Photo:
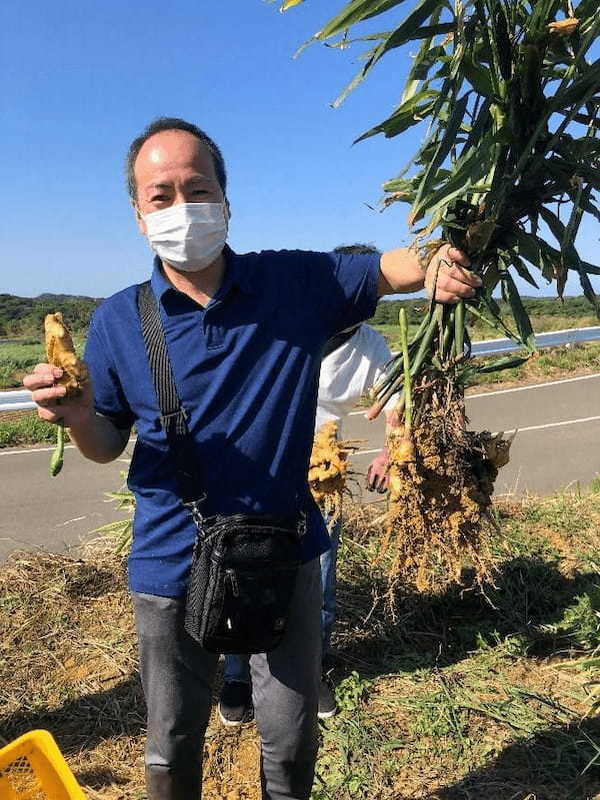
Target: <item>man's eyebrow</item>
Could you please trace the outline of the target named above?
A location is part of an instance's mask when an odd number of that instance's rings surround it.
[[[164,183],[158,182],[149,185],[145,188],[147,192],[152,192],[158,190],[171,190],[174,186],[170,183]],[[185,185],[196,183],[206,183],[211,184],[215,182],[209,176],[198,175],[190,178],[185,181]]]

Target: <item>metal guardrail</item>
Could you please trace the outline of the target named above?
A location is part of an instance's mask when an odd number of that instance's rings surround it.
[[[600,341],[600,326],[588,327],[541,333],[536,335],[536,341],[538,348],[553,347],[592,341]],[[0,392],[0,412],[31,410],[37,408],[31,399],[31,393],[27,390],[12,390]],[[477,357],[497,355],[516,351],[520,348],[510,339],[495,339],[476,342],[472,344],[472,355]]]
[[[600,341],[600,326],[587,327],[540,333],[536,335],[536,343],[538,348],[553,347],[592,341]],[[475,342],[472,346],[472,356],[480,356],[497,355],[516,351],[520,348],[510,339],[497,339]]]

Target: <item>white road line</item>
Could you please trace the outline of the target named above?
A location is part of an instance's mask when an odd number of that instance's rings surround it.
[[[570,420],[539,425],[520,428],[517,429],[519,434],[524,432],[533,431],[571,425],[579,424],[596,421],[600,421],[600,415]],[[504,433],[509,433],[514,432],[515,428],[504,431]]]
[[[74,518],[66,521],[62,523],[58,523],[55,527],[62,527],[71,524],[71,523],[80,521],[87,518],[85,517],[87,516],[79,516],[81,517]]]
[[[585,380],[600,378],[600,372],[594,374],[586,375],[537,384],[510,388],[507,389],[468,395],[466,397],[467,400],[478,398],[483,398],[496,395],[538,389]]]
[[[19,455],[36,453],[43,452],[50,452],[54,450],[55,446],[50,447],[38,448],[19,449],[11,450],[6,450],[0,449],[0,456],[13,455]],[[65,445],[65,450],[70,449],[75,449],[75,445]]]
[[[20,455],[44,452],[50,452],[54,450],[56,446],[49,446],[51,447],[35,448],[28,448],[8,450],[0,449],[0,456],[13,455]],[[76,446],[72,444],[65,445],[65,450],[72,449],[76,449]],[[135,442],[136,438],[131,438],[127,444]],[[128,463],[130,462],[126,459],[117,459]]]
[[[469,400],[488,397],[510,393],[539,389],[552,386],[586,380],[600,378],[600,373],[591,374],[547,382],[492,391],[466,395],[466,400]],[[348,416],[356,416],[365,415],[367,409],[349,412]]]
[[[378,448],[378,449],[359,451],[354,452],[350,457],[352,457],[352,455],[356,456],[361,455],[366,455],[375,454],[381,452],[382,448]]]

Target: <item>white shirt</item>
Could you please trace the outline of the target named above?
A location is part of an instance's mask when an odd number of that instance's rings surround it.
[[[327,421],[336,420],[340,423],[338,427],[338,436],[341,432],[341,421],[384,373],[384,366],[391,359],[392,355],[386,340],[369,325],[361,324],[352,337],[340,347],[324,358],[321,365],[318,394],[316,421],[316,431]],[[396,397],[392,397],[385,408],[392,409],[396,402]]]

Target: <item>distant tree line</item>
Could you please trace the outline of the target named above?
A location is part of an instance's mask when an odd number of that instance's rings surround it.
[[[563,301],[556,297],[526,297],[522,299],[529,316],[533,318],[541,316],[564,316],[576,318],[593,316],[594,312],[588,300],[583,295],[574,297],[565,297]],[[401,307],[405,307],[409,324],[418,324],[422,318],[422,310],[427,307],[427,300],[423,298],[406,300],[385,300],[379,302],[374,315],[369,322],[373,324],[398,324],[399,312]],[[501,300],[498,301],[503,316],[508,313],[508,304]],[[475,321],[475,327],[481,323]]]
[[[17,338],[29,338],[39,340],[43,337],[43,322],[46,314],[61,311],[73,331],[77,333],[87,330],[92,313],[103,299],[60,294],[43,294],[35,298],[28,298],[15,296],[8,294],[0,294],[0,337]]]
[[[96,298],[59,294],[43,294],[35,298],[26,298],[0,293],[0,337],[27,338],[41,340],[43,332],[43,321],[46,314],[61,311],[74,333],[85,333],[89,325],[90,317],[97,306],[102,302],[102,298]],[[530,316],[534,317],[542,315],[555,316],[588,317],[593,313],[590,304],[583,296],[565,298],[562,302],[556,298],[523,298],[524,304]],[[420,320],[422,311],[428,303],[425,297],[407,300],[384,300],[379,303],[375,313],[369,322],[373,324],[398,324],[399,310],[403,305],[406,309],[409,323],[417,324]],[[506,311],[504,302],[500,301],[502,312]]]

